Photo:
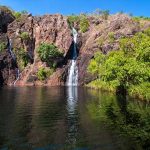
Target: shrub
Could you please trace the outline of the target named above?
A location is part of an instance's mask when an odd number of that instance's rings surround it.
[[[13,11],[13,14],[17,21],[20,21],[23,15],[27,15],[29,13],[25,10],[24,10],[20,12]]]
[[[23,70],[27,65],[30,61],[30,56],[29,58],[28,52],[27,52],[22,48],[18,49],[14,49],[14,52],[17,58],[17,60],[20,70]]]
[[[37,75],[38,79],[42,81],[49,77],[49,76],[53,74],[54,70],[52,69],[47,69],[43,67],[39,68],[39,69],[37,73]]]
[[[24,40],[28,40],[30,37],[28,32],[22,32],[20,35],[21,39]]]
[[[6,46],[7,45],[3,42],[1,43],[0,44],[0,52],[3,52],[5,50]]]
[[[39,48],[37,50],[39,56],[42,61],[47,62],[50,66],[51,67],[52,67],[53,69],[54,65],[53,59],[58,57],[62,57],[63,56],[63,52],[62,54],[57,47],[53,44],[49,44],[43,43],[41,44],[40,44]]]
[[[20,57],[22,61],[23,67],[26,67],[30,60],[30,59],[27,52],[23,49],[20,49],[19,56]]]
[[[101,15],[103,19],[107,20],[109,15],[109,10],[103,10],[105,11],[101,11]]]
[[[81,14],[80,16],[76,16],[76,15],[69,16],[67,20],[68,20],[68,23],[71,28],[73,27],[74,23],[79,23],[80,31],[84,33],[88,30],[89,26],[89,22],[87,17],[85,16],[87,15]]]
[[[17,21],[19,21],[22,15],[22,13],[20,12],[14,12],[13,14],[15,17]]]
[[[72,16],[68,16],[67,20],[69,25],[71,26],[69,27],[73,27],[73,26],[75,22],[79,22],[80,21],[80,17],[75,15],[70,15]]]
[[[89,22],[87,17],[86,16],[82,16],[80,19],[80,25],[79,23],[80,30],[83,34],[84,33],[88,30],[89,26]]]
[[[108,34],[108,38],[110,43],[113,43],[115,40],[114,32],[109,32]]]
[[[134,86],[136,85],[132,85],[129,89],[129,93],[132,97],[132,95],[141,99],[143,99],[150,100],[150,83],[146,82],[143,83],[139,85]]]
[[[97,39],[99,40],[97,42],[99,47],[101,47],[102,46],[104,42],[104,39],[105,38],[101,37]]]
[[[109,15],[109,10],[106,10],[96,9],[94,13],[94,16],[101,16],[103,20],[104,18],[106,21]]]

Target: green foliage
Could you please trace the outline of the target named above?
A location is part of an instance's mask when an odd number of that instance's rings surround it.
[[[112,84],[112,82],[106,82],[99,79],[98,79],[96,80],[95,80],[89,83],[87,86],[94,89],[100,89],[104,91],[116,92],[114,91],[116,91],[116,87],[117,87],[119,83],[118,84],[116,80],[116,83],[114,80]]]
[[[53,61],[54,58],[61,57],[63,56],[63,52],[62,54],[57,47],[53,44],[50,44],[42,43],[37,50],[39,56],[42,61],[47,62],[50,66],[50,67],[54,68],[55,64]]]
[[[109,10],[105,10],[101,12],[101,15],[103,19],[107,20],[109,15]]]
[[[150,93],[150,89],[149,86],[144,86],[147,85],[142,83],[148,83],[150,80],[150,38],[149,33],[150,35],[150,29],[147,30],[143,32],[139,33],[138,33],[134,36],[130,38],[124,38],[120,40],[120,50],[111,52],[107,55],[103,55],[102,53],[96,53],[94,57],[91,61],[88,68],[89,72],[96,75],[98,77],[97,78],[113,87],[117,87],[115,88],[122,87],[125,89],[129,91],[130,87],[134,87],[134,91],[135,91],[135,87],[137,88],[138,86],[138,91],[141,87],[141,91],[138,93],[139,92],[135,92],[140,95],[139,97],[143,96],[145,98],[146,93],[142,92],[146,88],[147,88],[146,92]],[[134,92],[128,92],[130,93],[134,95],[135,95]],[[146,98],[149,97],[150,96],[146,96]]]
[[[69,27],[73,27],[73,26],[75,22],[79,22],[80,21],[80,17],[75,15],[70,15],[72,16],[68,16],[67,20],[69,25],[71,26]]]
[[[104,42],[104,38],[103,37],[99,37],[97,43],[100,48],[102,46]]]
[[[136,86],[131,86],[129,89],[129,91],[130,95],[134,95],[134,96],[139,98],[142,99],[146,100],[150,100],[150,83],[146,82],[145,82],[143,83],[142,83]]]
[[[89,22],[87,17],[86,16],[82,16],[80,19],[80,25],[79,23],[80,30],[82,33],[86,33],[84,32],[88,31],[89,26]]]
[[[133,17],[133,20],[137,21],[144,20],[150,21],[150,17],[147,17],[142,16],[138,17]]]
[[[14,48],[14,52],[17,58],[17,60],[20,70],[22,70],[27,66],[30,61],[30,59],[28,53],[22,48],[21,48],[17,50],[15,49]]]
[[[114,32],[109,32],[108,35],[108,39],[110,43],[113,43],[115,41],[115,37]]]
[[[100,126],[102,124],[101,123],[110,128],[114,133],[116,132],[118,136],[123,137],[127,137],[127,139],[132,139],[132,141],[135,141],[134,148],[137,149],[149,149],[150,147],[150,136],[149,132],[150,128],[150,109],[149,105],[147,105],[140,103],[136,103],[136,102],[131,100],[131,101],[126,102],[126,98],[123,96],[114,96],[104,92],[103,93],[99,92],[98,94],[98,92],[93,96],[98,96],[96,97],[100,100],[98,102],[93,100],[89,103],[88,102],[87,108],[89,112],[89,117],[91,117],[96,123],[98,122]]]
[[[5,50],[6,46],[7,45],[3,42],[1,43],[0,44],[0,52],[3,52]]]
[[[68,23],[72,29],[73,25],[74,27],[74,23],[75,23],[79,24],[80,30],[83,34],[84,33],[88,30],[89,26],[89,21],[86,15],[82,14],[78,16],[74,15],[68,16],[68,17],[67,21],[68,19]]]
[[[54,70],[53,69],[49,69],[42,67],[40,68],[39,69],[37,73],[37,76],[39,80],[43,81],[44,80],[53,74]]]
[[[94,13],[94,16],[101,16],[103,18],[101,19],[107,20],[109,15],[109,10],[106,10],[96,9]]]
[[[22,32],[20,35],[21,39],[24,40],[28,40],[30,37],[28,32]]]
[[[21,18],[22,14],[21,12],[14,12],[13,14],[15,17],[18,22]]]
[[[92,73],[93,74],[97,75],[97,76],[99,79],[101,75],[101,71],[102,65],[105,61],[105,57],[102,53],[99,52],[95,53],[94,58],[95,59],[92,59],[89,66],[88,67],[88,71]]]
[[[17,21],[20,21],[23,15],[27,15],[29,13],[25,10],[24,10],[20,12],[13,11],[13,15],[14,15]]]

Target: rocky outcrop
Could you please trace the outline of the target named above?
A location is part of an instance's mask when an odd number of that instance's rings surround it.
[[[80,41],[82,41],[81,47],[80,48],[78,64],[79,68],[79,81],[81,85],[86,83],[92,80],[94,77],[90,75],[87,71],[87,67],[89,63],[89,62],[94,55],[95,52],[100,51],[106,54],[110,51],[114,50],[118,50],[119,46],[119,39],[122,37],[128,37],[133,35],[141,30],[140,25],[139,23],[135,22],[132,18],[127,15],[121,14],[117,14],[115,15],[109,16],[107,20],[103,20],[99,17],[100,18],[94,17],[89,17],[90,26],[89,30],[85,33],[80,35]],[[111,39],[112,37],[113,39],[113,40]]]
[[[9,9],[6,8],[8,7],[2,6],[0,8],[0,48],[1,46],[0,51],[0,86],[4,85],[8,84],[7,85],[12,83],[15,79],[15,72],[16,64],[13,60],[10,54],[7,49],[8,43],[7,31],[7,27],[10,23],[14,21],[15,18],[14,17]]]
[[[0,32],[5,33],[7,32],[7,28],[8,24],[9,24],[14,21],[15,18],[14,17],[12,14],[12,13],[7,7],[3,6],[1,6],[0,9]]]
[[[70,29],[67,22],[67,18],[61,15],[58,14],[54,15],[47,15],[40,17],[34,17],[30,16],[30,15],[23,18],[22,21],[15,21],[11,24],[10,24],[8,28],[8,32],[9,38],[13,39],[12,40],[14,50],[15,49],[26,48],[26,51],[29,51],[32,56],[33,54],[34,60],[34,61],[32,65],[30,63],[30,67],[26,67],[24,71],[23,71],[19,81],[16,83],[19,85],[40,85],[47,84],[52,86],[53,85],[58,85],[63,84],[65,83],[60,80],[64,70],[65,69],[58,68],[56,72],[53,76],[54,77],[50,77],[47,82],[42,83],[44,82],[37,81],[37,80],[36,76],[39,68],[42,67],[46,67],[45,63],[41,62],[36,51],[41,43],[55,44],[58,48],[60,51],[64,53],[64,58],[69,50],[72,42],[71,30]],[[29,40],[25,43],[23,41],[19,35],[23,32],[28,32],[30,36]],[[56,81],[56,78],[60,78],[58,79]]]
[[[3,18],[0,27],[1,31],[0,36],[0,43],[4,42],[7,46],[9,43],[7,42],[11,39],[13,49],[14,53],[16,53],[23,49],[27,52],[30,57],[30,62],[26,67],[21,70],[21,74],[19,79],[16,83],[16,85],[46,85],[50,86],[59,85],[64,85],[67,79],[68,73],[68,66],[71,53],[73,39],[71,34],[71,30],[69,26],[67,21],[67,17],[63,16],[59,14],[51,15],[38,16],[26,15],[22,15],[21,18],[14,20],[13,16],[9,14],[5,15],[0,14],[0,19]],[[106,54],[110,51],[119,49],[119,39],[123,37],[128,37],[132,36],[136,33],[150,27],[150,21],[145,21],[141,27],[141,23],[134,20],[134,19],[124,14],[117,14],[109,16],[106,20],[99,16],[87,16],[90,25],[88,31],[82,34],[79,30],[80,27],[78,23],[75,23],[75,27],[78,31],[78,55],[77,62],[79,70],[79,84],[82,85],[89,82],[96,77],[90,75],[87,70],[88,65],[95,52],[100,51]],[[46,63],[41,61],[37,53],[37,49],[41,43],[45,43],[52,44],[56,45],[60,51],[64,53],[64,57],[59,60],[56,58],[54,58],[57,63],[58,60],[59,64],[54,73],[48,78],[44,81],[38,81],[37,74],[38,70],[42,67],[47,68],[48,66]],[[16,68],[19,67],[19,59],[15,63],[8,51],[5,48],[5,52],[1,53],[0,51],[0,84],[9,84],[13,83],[16,79]],[[27,33],[28,37],[23,39],[22,33]],[[7,26],[6,30],[3,29]]]

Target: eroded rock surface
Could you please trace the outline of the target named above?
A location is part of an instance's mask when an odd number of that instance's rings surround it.
[[[50,86],[59,85],[64,85],[67,79],[68,73],[69,64],[70,56],[70,52],[73,46],[72,43],[73,40],[72,33],[67,21],[67,17],[60,15],[61,14],[38,16],[24,15],[18,20],[11,16],[1,13],[0,18],[2,21],[0,25],[1,32],[0,33],[0,43],[4,42],[8,46],[9,42],[7,42],[11,39],[13,51],[16,52],[23,48],[29,55],[31,60],[27,67],[21,70],[21,74],[19,79],[15,85],[32,85],[46,85]],[[79,28],[80,28],[78,23],[75,24],[75,27],[78,31],[78,56],[77,60],[79,76],[79,84],[83,85],[84,84],[89,82],[96,77],[90,75],[87,70],[88,65],[95,52],[100,51],[106,54],[110,51],[119,49],[119,39],[123,37],[128,37],[132,36],[136,33],[150,27],[150,22],[148,21],[142,22],[143,25],[141,26],[140,22],[135,21],[134,19],[124,14],[118,14],[109,16],[106,20],[100,17],[96,16],[88,16],[89,23],[90,25],[88,31],[84,33],[79,32]],[[45,43],[52,44],[56,45],[60,51],[64,53],[64,57],[60,61],[58,66],[53,74],[44,81],[39,81],[37,77],[37,73],[39,68],[43,67],[47,68],[48,67],[46,63],[41,61],[36,51],[41,43]],[[16,79],[16,68],[19,67],[19,61],[14,62],[11,57],[9,53],[7,48],[5,48],[4,52],[0,52],[0,84],[9,84],[13,83]],[[27,39],[22,39],[21,35],[23,32],[27,32],[29,36]],[[3,18],[7,18],[5,22]],[[3,27],[7,27],[6,31]],[[113,34],[113,39],[110,38]]]

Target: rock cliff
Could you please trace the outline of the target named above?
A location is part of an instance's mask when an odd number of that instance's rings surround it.
[[[72,48],[72,43],[73,39],[71,30],[66,17],[59,14],[51,15],[37,16],[33,16],[30,14],[26,14],[22,15],[19,19],[15,19],[11,12],[2,10],[0,12],[0,44],[5,46],[1,46],[0,57],[0,85],[12,85],[17,78],[16,71],[19,67],[20,73],[19,78],[16,83],[16,85],[24,86],[25,85],[46,85],[50,86],[59,85],[64,85],[67,79],[68,71],[68,65],[70,56],[70,52]],[[87,67],[89,63],[95,52],[102,51],[105,55],[110,51],[119,49],[119,39],[123,37],[128,37],[133,35],[138,32],[150,27],[150,21],[145,21],[141,27],[141,22],[136,21],[131,17],[124,14],[117,14],[115,15],[111,15],[106,19],[99,16],[87,16],[89,24],[88,30],[84,34],[80,30],[80,26],[78,22],[75,24],[76,30],[77,28],[79,34],[78,39],[78,56],[77,60],[79,71],[79,84],[82,85],[91,81],[94,77],[90,75],[87,71]],[[37,53],[37,50],[41,43],[53,44],[58,47],[59,51],[63,52],[63,58],[54,61],[59,61],[59,63],[51,76],[47,77],[44,81],[40,81],[37,76],[37,73],[40,67],[48,68],[48,65],[40,59]],[[24,67],[20,66],[21,62],[18,57],[22,50],[28,55],[29,63]],[[10,40],[12,45],[12,50],[16,56],[16,60],[13,59],[8,49],[10,44]]]

